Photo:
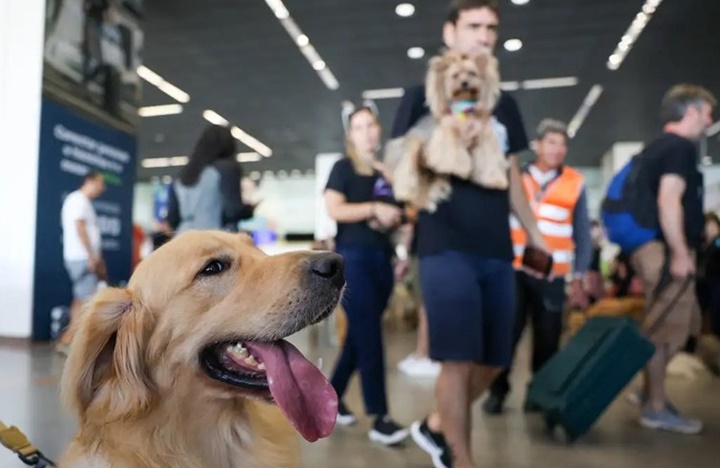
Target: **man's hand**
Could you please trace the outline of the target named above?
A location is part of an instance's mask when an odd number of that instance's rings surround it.
[[[91,255],[88,260],[88,270],[98,276],[99,279],[105,279],[106,275],[106,269],[105,264],[102,258],[98,256]]]
[[[677,280],[683,280],[695,274],[696,268],[695,262],[687,250],[677,253],[673,253],[671,257],[670,268],[670,272],[672,277]]]
[[[589,305],[589,300],[586,292],[583,286],[582,279],[578,278],[574,278],[571,283],[571,287],[569,299],[569,304],[582,310],[586,309]]]
[[[409,264],[410,262],[408,257],[404,259],[397,259],[394,266],[394,277],[396,282],[398,283],[403,282],[409,272]]]
[[[376,218],[384,228],[391,228],[396,226],[401,222],[402,210],[396,206],[385,203],[379,202],[375,203],[374,212]]]

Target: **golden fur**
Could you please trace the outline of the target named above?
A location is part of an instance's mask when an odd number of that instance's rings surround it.
[[[126,289],[110,288],[100,291],[76,322],[77,330],[61,380],[61,394],[64,404],[74,412],[80,426],[59,467],[168,468],[290,467],[299,464],[299,436],[277,407],[253,398],[241,389],[209,378],[199,366],[199,350],[228,336],[267,341],[279,339],[327,316],[319,308],[333,309],[339,299],[326,294],[320,303],[317,293],[303,282],[311,258],[328,253],[296,252],[270,257],[254,247],[249,236],[211,231],[180,234],[140,263]],[[228,262],[223,273],[198,280],[198,273],[213,257]]]
[[[423,121],[400,142],[393,142],[388,152],[401,154],[400,158],[394,154],[388,158],[397,161],[393,176],[396,198],[433,212],[439,202],[449,197],[451,190],[448,176],[455,176],[491,189],[506,189],[509,185],[506,159],[493,128],[492,114],[500,95],[500,80],[497,61],[491,54],[482,52],[471,55],[449,51],[430,60],[425,86],[427,102],[431,112],[432,125]],[[455,100],[470,100],[475,102],[471,112],[461,117],[452,114],[451,104]]]

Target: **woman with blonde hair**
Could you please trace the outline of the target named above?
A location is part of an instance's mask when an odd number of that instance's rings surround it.
[[[392,232],[402,223],[402,210],[393,197],[391,186],[377,158],[380,145],[381,132],[376,109],[371,103],[358,107],[346,106],[343,113],[346,136],[346,157],[336,162],[329,177],[324,194],[328,214],[337,224],[336,251],[344,257],[347,290],[342,303],[348,317],[348,328],[342,351],[330,380],[340,399],[338,425],[352,425],[357,421],[342,400],[352,375],[356,369],[360,372],[363,396],[367,414],[375,417],[369,436],[372,441],[387,445],[396,445],[409,435],[408,430],[395,423],[388,415],[386,391],[386,373],[382,327],[382,315],[387,305],[394,285]]]

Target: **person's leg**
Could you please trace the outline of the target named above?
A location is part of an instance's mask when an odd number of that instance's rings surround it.
[[[451,362],[447,361],[442,363],[441,370],[436,389],[436,396],[438,405],[439,421],[442,432],[450,447],[452,454],[453,466],[459,467],[464,466],[473,466],[470,439],[471,418],[469,409],[471,404],[470,395],[470,384],[473,373],[474,364],[466,362]]]
[[[420,303],[418,310],[418,318],[417,341],[415,355],[421,357],[427,357],[429,344],[428,345],[427,327],[427,323],[426,312],[424,304]]]
[[[449,451],[454,457],[454,466],[473,466],[468,431],[471,426],[470,403],[470,383],[475,362],[481,362],[483,357],[483,329],[481,293],[472,257],[453,252],[422,258],[421,275],[423,292],[427,309],[429,340],[429,357],[442,363],[436,386],[437,412],[428,416],[425,422],[413,424],[413,439],[436,460],[449,458]]]
[[[358,331],[358,323],[366,306],[363,302],[365,295],[363,291],[363,268],[358,256],[350,251],[341,251],[337,252],[344,257],[344,269],[347,293],[344,295],[342,303],[347,319],[347,331],[342,351],[331,377],[330,381],[341,402],[353,373],[357,370],[358,350],[363,346]],[[348,413],[347,425],[355,421]]]
[[[394,278],[392,266],[389,257],[378,253],[373,258],[372,266],[374,283],[370,295],[373,299],[372,308],[365,311],[367,317],[360,329],[363,339],[358,359],[361,376],[362,386],[368,414],[376,416],[368,436],[372,441],[390,446],[395,445],[408,437],[409,431],[391,419],[388,413],[388,408],[386,392],[386,371],[384,347],[382,332],[382,316],[387,307],[394,285]]]
[[[68,324],[65,330],[58,339],[58,344],[57,351],[63,354],[67,354],[67,349],[71,344],[74,334],[74,325],[85,304],[97,291],[99,280],[96,274],[92,273],[89,269],[86,261],[76,261],[66,262],[66,270],[72,283],[73,299],[70,307]]]
[[[667,364],[686,342],[691,330],[692,316],[695,310],[696,300],[694,281],[687,282],[674,280],[656,293],[656,288],[661,280],[665,258],[665,249],[660,243],[651,243],[639,249],[633,256],[632,260],[635,271],[641,277],[646,293],[647,308],[644,328],[657,349],[645,369],[645,385],[641,400],[643,407],[640,421],[642,425],[649,428],[660,429],[689,434],[694,434],[702,431],[702,424],[698,421],[683,418],[672,404],[668,401],[665,385]]]
[[[492,382],[493,386],[500,379],[499,374],[510,367],[513,359],[514,349],[522,333],[520,323],[526,320],[525,314],[528,308],[524,308],[519,318],[516,314],[519,310],[518,302],[530,306],[525,273],[516,273],[511,263],[493,259],[483,259],[478,262],[478,269],[481,274],[481,288],[483,331],[483,335],[481,340],[484,344],[484,358],[480,367],[476,370],[471,391],[474,398],[480,397]]]
[[[565,300],[565,281],[561,277],[551,282],[546,282],[537,285],[541,293],[541,299],[537,305],[533,319],[533,350],[532,369],[534,375],[559,349],[563,320],[563,308]]]
[[[533,284],[534,296],[536,300],[532,318],[533,336],[533,350],[531,368],[533,375],[539,371],[544,365],[559,349],[563,322],[563,309],[566,295],[565,290],[565,281],[561,277],[550,282],[532,278]],[[530,404],[526,401],[524,408],[527,413],[540,410],[535,406]]]
[[[529,277],[524,273],[519,271],[515,273],[516,290],[515,295],[516,299],[516,303],[513,334],[513,357],[518,344],[521,339],[527,324],[528,315],[532,315],[533,302],[530,298],[527,284]],[[510,385],[509,381],[511,370],[510,366],[498,372],[497,378],[492,381],[490,389],[490,394],[483,406],[483,408],[487,414],[498,414],[502,412],[505,398],[510,391]]]
[[[418,325],[416,335],[416,348],[412,353],[398,363],[398,367],[400,371],[410,376],[417,377],[432,377],[439,374],[439,364],[431,361],[428,357],[429,340],[428,335],[426,309],[424,303],[422,291],[422,287],[420,283],[419,260],[417,257],[412,257],[410,264],[410,272],[412,283],[412,289],[418,304]]]
[[[385,358],[382,327],[382,318],[392,292],[393,284],[393,276],[391,264],[383,258],[379,257],[368,258],[365,282],[362,289],[355,292],[364,296],[362,301],[363,307],[361,320],[358,320],[358,333],[360,346],[358,356],[358,364],[361,376],[361,381],[367,414],[377,417],[386,416],[388,412],[386,392],[386,379]]]

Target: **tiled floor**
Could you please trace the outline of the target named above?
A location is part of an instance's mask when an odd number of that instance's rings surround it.
[[[702,417],[706,424],[706,432],[698,437],[659,433],[642,429],[636,423],[636,410],[621,397],[602,418],[592,432],[574,446],[568,447],[551,441],[544,435],[542,422],[538,418],[526,416],[519,410],[523,395],[514,394],[509,403],[510,408],[506,415],[492,418],[484,416],[480,408],[476,405],[473,436],[476,459],[479,467],[536,468],[620,468],[638,465],[656,468],[695,467],[720,467],[720,379],[704,375],[694,381],[674,377],[670,379],[671,395],[676,403],[690,414]],[[63,362],[46,344],[29,348],[0,346],[0,419],[6,423],[19,425],[50,458],[59,456],[73,431],[75,425],[58,406],[56,386]],[[403,448],[393,449],[375,446],[367,440],[368,421],[362,419],[359,425],[350,429],[338,428],[331,438],[305,447],[304,455],[305,466],[349,468],[360,467],[430,467],[429,459],[410,440]],[[433,382],[409,379],[398,372],[394,365],[413,348],[413,337],[409,334],[388,333],[389,391],[392,416],[407,424],[427,413],[433,406]],[[313,333],[305,333],[292,338],[308,357],[324,359],[326,372],[331,368],[337,350]],[[363,412],[357,381],[353,385],[347,398],[348,405],[358,414]],[[10,468],[24,466],[0,446],[0,468]],[[518,388],[527,376],[515,376]],[[526,362],[522,354],[518,360],[521,366]]]

